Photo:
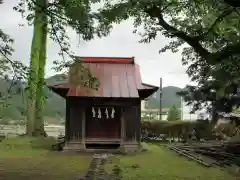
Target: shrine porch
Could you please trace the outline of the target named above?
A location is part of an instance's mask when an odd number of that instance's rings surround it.
[[[122,151],[135,151],[139,149],[140,139],[140,100],[132,99],[128,99],[124,101],[109,100],[107,101],[103,99],[99,101],[88,99],[89,100],[78,98],[70,99],[70,97],[67,101],[66,132],[66,143],[64,149],[66,151],[80,151],[107,150],[113,150],[117,152]]]

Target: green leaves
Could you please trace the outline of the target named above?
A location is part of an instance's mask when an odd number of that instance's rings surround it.
[[[186,43],[192,47],[191,52],[187,48],[188,53],[183,51],[183,57],[187,56],[190,52],[194,56],[196,55],[206,60],[212,64],[229,57],[234,54],[238,54],[239,52],[235,50],[229,53],[221,48],[224,46],[234,45],[237,47],[236,41],[237,31],[239,32],[239,28],[236,28],[240,21],[239,15],[236,19],[237,10],[229,6],[222,0],[221,1],[209,0],[194,1],[188,0],[184,1],[172,0],[164,0],[160,1],[154,0],[145,1],[137,0],[133,1],[129,0],[124,1],[108,2],[101,11],[102,13],[110,23],[118,23],[132,17],[134,20],[135,32],[139,33],[142,38],[139,42],[148,43],[155,39],[157,35],[161,34],[168,38],[172,39],[169,44],[161,48],[160,52],[164,52],[169,49],[173,52],[177,52],[180,47],[185,43]],[[227,56],[220,57],[223,53]],[[140,31],[139,29],[144,29]]]
[[[70,65],[69,76],[69,82],[74,85],[79,86],[83,88],[85,87],[91,90],[97,90],[99,86],[100,82],[99,81],[96,77],[92,75],[89,69],[85,68],[81,62],[75,61],[74,63]]]
[[[180,114],[180,110],[175,106],[177,105],[172,105],[172,108],[171,106],[168,112],[168,115],[167,120],[169,121],[173,121],[180,120],[181,119]]]
[[[12,39],[0,29],[0,54],[4,56],[7,56],[12,54],[13,50],[13,48],[11,46],[13,42],[13,39]]]

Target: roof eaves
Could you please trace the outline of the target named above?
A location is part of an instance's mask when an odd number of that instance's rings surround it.
[[[85,61],[83,60],[83,63],[108,63],[123,64],[135,64],[135,57],[100,57],[84,56],[73,56],[77,59],[90,59],[92,60],[85,60]],[[126,62],[122,61],[121,63],[121,58],[123,61],[123,58]],[[105,60],[108,59],[109,59],[109,61]],[[128,60],[130,61],[128,62],[127,60]]]

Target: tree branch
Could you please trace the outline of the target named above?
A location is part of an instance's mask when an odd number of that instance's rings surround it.
[[[226,10],[219,15],[215,20],[211,26],[206,32],[202,33],[203,34],[199,36],[199,40],[203,38],[205,37],[203,36],[206,36],[209,32],[213,30],[215,26],[223,20],[223,18],[224,18],[229,15],[234,11],[234,8],[230,8]]]
[[[240,7],[240,1],[238,0],[224,0],[225,4],[226,2],[229,6],[236,7],[234,8]]]
[[[222,60],[223,59],[229,58],[230,56],[239,55],[240,55],[240,42],[239,42],[235,44],[231,44],[214,53],[213,52],[212,58],[216,61],[218,62]]]
[[[234,55],[240,54],[240,43],[229,45],[224,48],[223,49],[213,53],[210,52],[205,48],[201,45],[199,36],[195,36],[193,37],[189,35],[185,32],[177,29],[166,22],[163,17],[162,11],[159,7],[155,6],[150,7],[152,8],[144,9],[144,12],[148,14],[149,16],[153,18],[157,18],[158,22],[158,24],[164,28],[167,31],[172,34],[172,37],[176,37],[181,39],[183,40],[191,46],[195,51],[197,53],[204,59],[208,61],[209,64],[213,64],[231,56]],[[203,33],[206,35],[212,30],[217,23],[221,22],[221,20],[232,12],[233,12],[234,8],[230,8],[222,13],[215,21],[206,33]]]
[[[63,47],[61,42],[57,34],[56,28],[55,30],[53,23],[54,24],[52,17],[50,15],[50,22],[53,33],[51,34],[54,34],[55,37],[58,44],[59,44],[62,58],[63,58],[63,61],[65,61],[64,53],[68,54],[69,56],[71,55],[67,52],[69,51],[66,51],[64,47]]]
[[[158,19],[158,21],[159,25],[163,27],[166,31],[170,32],[172,35],[181,39],[188,43],[190,46],[194,48],[194,49],[199,55],[205,59],[208,59],[211,54],[210,52],[205,49],[195,37],[192,37],[186,34],[185,32],[181,31],[174,27],[170,25],[164,20],[161,9],[155,6],[154,6],[150,9],[145,9],[145,11],[150,17],[154,17]]]

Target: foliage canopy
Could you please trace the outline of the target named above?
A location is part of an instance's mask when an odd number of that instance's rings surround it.
[[[189,101],[189,103],[194,103],[195,110],[199,108],[204,101],[206,106],[208,100],[213,101],[216,107],[225,111],[229,111],[236,102],[235,94],[238,88],[239,80],[239,53],[240,41],[239,37],[240,31],[240,17],[239,2],[232,0],[187,0],[183,1],[175,0],[150,0],[146,1],[136,0],[124,0],[126,1],[108,2],[102,10],[102,14],[107,17],[110,23],[114,22],[118,23],[129,18],[133,18],[134,24],[134,32],[140,34],[141,38],[140,42],[144,43],[148,43],[155,39],[160,33],[171,40],[169,43],[160,49],[160,53],[170,50],[174,53],[178,51],[182,48],[182,64],[189,67],[187,72],[191,79],[197,83],[197,87],[187,86],[188,93],[188,97],[185,96],[185,100]]]

